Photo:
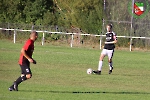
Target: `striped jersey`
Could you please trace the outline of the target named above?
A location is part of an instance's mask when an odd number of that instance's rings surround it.
[[[106,42],[111,42],[117,40],[116,34],[113,32],[107,32],[106,35]],[[113,50],[115,47],[114,43],[110,44],[105,44],[104,49]]]

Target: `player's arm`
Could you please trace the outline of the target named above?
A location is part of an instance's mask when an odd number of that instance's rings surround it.
[[[116,40],[109,42],[105,42],[105,44],[113,44],[117,43],[117,40]]]
[[[21,52],[23,55],[23,56],[27,58],[29,62],[33,62],[33,59],[29,57],[26,53],[25,49],[23,48],[22,47]]]

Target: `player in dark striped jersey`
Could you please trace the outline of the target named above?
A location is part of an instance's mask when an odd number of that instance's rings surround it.
[[[93,71],[93,73],[100,75],[101,73],[103,62],[103,60],[105,56],[108,56],[109,70],[109,74],[111,74],[113,69],[113,64],[112,59],[114,52],[115,45],[113,44],[117,43],[117,39],[116,35],[112,30],[112,26],[113,25],[109,24],[105,27],[107,28],[106,39],[104,48],[101,53],[99,61],[98,70],[97,71]]]

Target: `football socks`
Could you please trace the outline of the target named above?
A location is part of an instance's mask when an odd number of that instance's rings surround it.
[[[112,69],[113,65],[112,67],[113,63],[114,62],[110,62],[109,65],[111,71]]]
[[[98,70],[101,71],[102,67],[103,61],[99,61]]]

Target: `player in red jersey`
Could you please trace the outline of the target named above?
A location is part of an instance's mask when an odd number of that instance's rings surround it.
[[[9,90],[12,91],[18,91],[18,85],[22,82],[26,80],[31,78],[32,77],[32,73],[30,67],[30,63],[36,64],[36,62],[32,57],[32,56],[34,49],[34,42],[38,37],[38,33],[36,31],[32,31],[30,35],[30,37],[26,42],[21,50],[20,58],[19,59],[19,63],[21,70],[21,76],[19,76],[19,78],[15,81],[14,81],[13,85],[9,87]]]

